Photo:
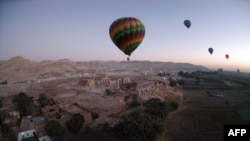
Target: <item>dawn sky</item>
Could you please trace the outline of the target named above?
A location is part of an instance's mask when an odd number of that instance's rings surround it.
[[[140,19],[144,24],[146,33],[144,39],[140,45],[133,53],[130,58],[132,60],[142,60],[172,62],[185,62],[205,66],[212,69],[221,67],[225,69],[246,71],[250,72],[250,0],[4,0],[0,2],[0,60],[7,60],[12,57],[17,56],[22,56],[29,59],[37,61],[45,60],[56,60],[66,58],[76,61],[103,60],[114,60],[119,61],[126,60],[127,56],[117,48],[111,40],[109,34],[109,27],[114,20],[123,17],[134,17]],[[184,19],[189,19],[192,23],[190,29],[186,28],[183,23]],[[208,51],[209,46],[215,50],[211,56]],[[225,59],[225,54],[229,54],[229,59]]]

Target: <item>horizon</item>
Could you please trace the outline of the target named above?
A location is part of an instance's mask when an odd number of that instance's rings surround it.
[[[159,61],[143,60],[129,60],[131,61],[123,60],[87,60],[83,61],[79,60],[72,60],[68,58],[63,58],[54,60],[50,59],[37,60],[33,60],[29,58],[21,56],[14,56],[10,58],[5,60],[0,60],[1,61],[8,61],[15,58],[19,58],[26,59],[30,61],[34,61],[35,63],[39,63],[43,61],[56,61],[54,62],[65,60],[72,62],[147,62],[156,63],[158,62],[163,63],[167,63],[184,64],[188,64],[198,66],[200,66],[210,70],[211,71],[218,71],[218,69],[223,69],[224,72],[228,72],[226,71],[233,72],[237,72],[237,70],[233,70],[224,68],[210,68],[201,64],[195,64],[187,62],[181,62],[165,61]],[[244,71],[244,70],[242,71],[240,70],[241,73],[250,73],[250,71]]]
[[[103,1],[98,0],[92,1],[81,1],[77,0],[67,1],[32,0],[15,1],[9,2],[4,0],[0,2],[1,11],[0,14],[0,60],[7,60],[18,55],[33,61],[69,59],[73,61],[125,61],[127,57],[124,53],[120,51],[112,41],[109,35],[109,28],[113,21],[121,17],[135,17],[142,21],[145,27],[145,36],[142,42],[130,57],[131,61],[140,61],[186,63],[203,66],[212,69],[222,68],[226,70],[236,71],[238,69],[242,72],[250,72],[250,58],[249,54],[250,50],[250,20],[249,16],[250,10],[250,1],[238,0],[239,1],[229,0],[216,1],[214,0],[206,0],[202,1],[196,0],[187,1],[183,0],[169,0],[165,1],[159,0],[155,1],[151,0],[147,0],[143,2],[137,1],[130,2],[109,0]],[[184,26],[183,21],[189,19],[192,23],[189,29]],[[208,50],[211,46],[214,50],[213,54],[209,54]],[[225,59],[225,54],[229,54],[229,59]],[[151,10],[148,13],[149,5]]]

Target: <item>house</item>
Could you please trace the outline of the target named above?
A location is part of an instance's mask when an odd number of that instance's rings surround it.
[[[20,116],[19,112],[17,110],[13,110],[13,108],[11,107],[3,107],[1,108],[0,109],[0,119],[1,117],[3,121],[1,121],[5,124],[7,124],[11,126],[15,126],[17,123]]]
[[[13,110],[9,112],[10,117],[15,117],[19,118],[20,116],[20,115],[19,111],[15,110]]]
[[[21,132],[18,133],[18,141],[22,141],[23,139],[27,139],[37,141],[36,136],[36,130],[34,129],[30,129],[32,130],[28,130]]]
[[[41,139],[43,140],[41,141],[51,141],[51,140],[48,135],[47,135],[45,131],[45,127],[47,122],[47,119],[45,117],[41,116],[34,117],[30,116],[25,116],[27,117],[23,117],[20,126],[20,132],[18,134],[18,141],[26,140],[37,141]]]
[[[91,88],[95,87],[95,79],[81,79],[81,81],[80,79],[78,83],[82,86],[86,88]]]

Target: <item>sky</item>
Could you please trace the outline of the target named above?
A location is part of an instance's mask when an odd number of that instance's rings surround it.
[[[142,42],[136,50],[131,55],[130,60],[142,60],[168,62],[172,62],[191,63],[197,65],[202,65],[208,68],[213,69],[221,68],[231,70],[239,69],[250,73],[250,0],[125,0],[22,0],[2,0],[0,3],[0,60],[7,60],[15,56],[21,56],[35,61],[48,60],[55,60],[68,58],[73,61],[110,60],[121,61],[126,60],[127,56],[115,46],[109,35],[109,28],[113,21],[122,17],[134,17],[140,20],[145,26],[145,36]],[[183,22],[187,19],[193,23],[189,29],[185,27]],[[208,47],[212,47],[214,51],[212,55],[208,52]],[[229,54],[229,59],[225,59],[225,54]]]

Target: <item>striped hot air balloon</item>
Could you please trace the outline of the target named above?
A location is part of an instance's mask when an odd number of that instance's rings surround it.
[[[131,17],[124,17],[116,20],[112,23],[109,29],[109,32],[111,39],[114,43],[123,53],[127,55],[130,56],[135,49],[139,46],[143,39],[145,35],[145,28],[142,22],[138,19]],[[129,56],[128,58],[129,61]]]

